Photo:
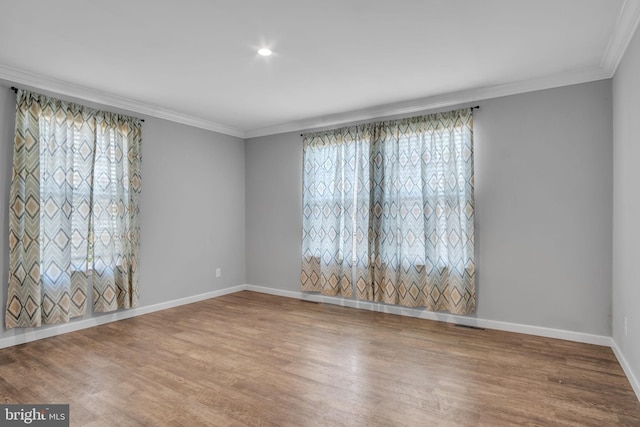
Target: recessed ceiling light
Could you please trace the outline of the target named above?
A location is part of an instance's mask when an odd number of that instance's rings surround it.
[[[257,51],[259,55],[264,56],[269,56],[273,53],[272,52],[270,49],[266,48],[262,48]]]

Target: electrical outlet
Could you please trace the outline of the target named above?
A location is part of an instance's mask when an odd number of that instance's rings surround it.
[[[626,337],[628,333],[628,325],[627,318],[625,315],[624,320],[624,333]]]
[[[221,276],[221,268],[216,268],[216,278],[220,278]],[[625,329],[626,331],[626,328]]]

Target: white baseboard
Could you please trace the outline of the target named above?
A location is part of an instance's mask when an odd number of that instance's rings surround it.
[[[14,329],[16,335],[0,339],[0,348],[4,348],[75,331],[150,313],[171,308],[241,291],[246,289],[245,284],[192,296],[146,306],[104,314],[96,314],[95,317],[73,321],[63,324],[47,326],[36,328]]]
[[[473,317],[461,316],[418,309],[372,302],[319,295],[293,291],[288,291],[261,286],[246,285],[247,290],[263,293],[310,301],[320,302],[349,307],[412,317],[485,328],[566,340],[610,347],[611,337],[577,332],[529,325],[489,320]]]
[[[0,348],[4,348],[100,325],[200,301],[246,290],[261,293],[303,300],[325,303],[342,306],[405,316],[485,328],[540,336],[611,347],[626,375],[629,380],[636,395],[640,401],[640,384],[614,340],[610,337],[529,325],[490,320],[473,317],[460,316],[392,305],[305,293],[297,291],[290,291],[261,286],[244,284],[170,301],[102,315],[65,324],[17,330],[16,335],[0,339]]]
[[[631,368],[626,359],[619,348],[615,340],[611,337],[611,347],[622,368],[630,383],[639,401],[640,399],[640,383]]]
[[[276,289],[264,286],[245,285],[246,290],[297,299],[331,304],[355,308],[433,320],[505,331],[539,336],[610,347],[616,356],[640,402],[640,383],[612,337],[577,332],[529,325],[482,319],[473,317],[459,316],[443,313],[429,312],[429,311],[349,299]]]
[[[354,308],[432,320],[533,335],[612,347],[612,338],[610,337],[550,328],[483,319],[474,317],[460,316],[386,304],[305,293],[297,291],[290,291],[261,286],[244,284],[236,286],[152,305],[100,315],[90,318],[74,321],[64,324],[17,330],[15,336],[11,336],[0,339],[0,348],[3,348],[116,321],[217,297],[245,290],[303,300],[313,301]]]

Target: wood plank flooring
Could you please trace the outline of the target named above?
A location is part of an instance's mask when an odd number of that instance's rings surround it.
[[[497,331],[465,329],[449,324],[297,300],[249,292],[242,292],[0,350],[0,399],[6,403],[70,403],[71,426],[375,426],[640,426],[640,405],[610,348]]]

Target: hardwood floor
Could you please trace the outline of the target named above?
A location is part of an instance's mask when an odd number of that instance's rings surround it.
[[[0,396],[4,403],[70,403],[71,426],[221,426],[262,425],[285,426],[608,426],[619,425],[640,426],[640,405],[610,348],[497,331],[465,329],[449,324],[277,297],[247,291],[0,350]]]

